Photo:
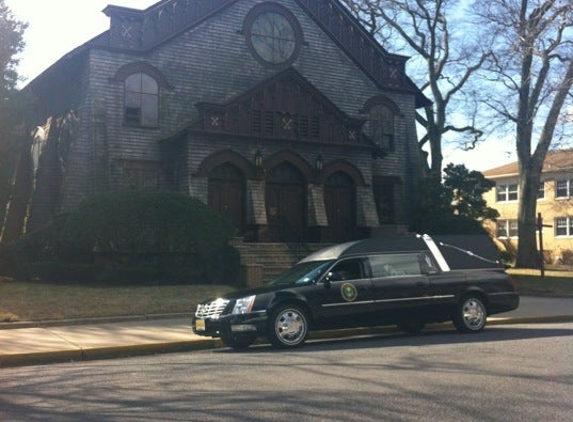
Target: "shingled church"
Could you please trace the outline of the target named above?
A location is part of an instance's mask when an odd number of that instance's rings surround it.
[[[39,227],[58,214],[72,209],[85,197],[108,190],[125,189],[176,190],[200,199],[233,222],[239,236],[250,242],[286,241],[335,242],[403,230],[410,222],[422,167],[415,129],[415,109],[429,105],[429,101],[405,74],[406,57],[388,53],[337,0],[163,0],[144,10],[109,5],[102,11],[110,18],[110,29],[71,51],[36,78],[24,90],[34,98],[29,120],[35,181],[27,219],[28,230]]]

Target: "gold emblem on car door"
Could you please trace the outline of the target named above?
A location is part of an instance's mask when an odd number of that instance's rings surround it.
[[[350,283],[344,283],[341,287],[341,294],[344,300],[351,302],[355,300],[356,300],[358,294],[356,286]]]

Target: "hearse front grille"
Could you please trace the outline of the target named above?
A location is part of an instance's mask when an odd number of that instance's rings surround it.
[[[221,315],[228,304],[230,300],[224,299],[218,299],[211,302],[198,305],[195,315],[198,318],[216,318]]]

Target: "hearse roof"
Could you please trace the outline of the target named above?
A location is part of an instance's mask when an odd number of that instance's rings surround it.
[[[445,261],[446,265],[441,264],[442,270],[447,265],[451,270],[466,269],[495,268],[503,268],[498,251],[491,239],[485,235],[441,235],[431,236],[410,235],[404,236],[371,238],[335,245],[321,250],[305,258],[301,262],[329,260],[359,255],[383,253],[392,253],[428,251],[440,262]]]

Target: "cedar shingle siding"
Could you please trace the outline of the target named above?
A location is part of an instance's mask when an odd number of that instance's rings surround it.
[[[110,30],[72,51],[27,86],[37,99],[30,125],[46,127],[49,117],[54,123],[72,112],[75,118],[68,145],[56,145],[63,127],[51,124],[46,151],[53,153],[41,157],[34,196],[28,225],[39,226],[55,214],[72,209],[84,197],[109,189],[130,188],[175,189],[197,197],[236,221],[238,233],[253,241],[301,240],[310,241],[340,241],[399,229],[408,224],[416,195],[420,167],[415,128],[415,109],[429,103],[403,72],[406,58],[390,54],[372,39],[336,0],[286,0],[276,3],[253,0],[164,0],[143,11],[109,5],[104,11],[110,18]],[[394,132],[392,149],[369,136],[368,108],[380,101],[392,110]],[[251,21],[267,19],[267,12],[283,18],[278,25],[290,25],[293,44],[285,44],[279,52],[289,59],[276,58],[264,46],[283,43],[271,33],[249,35]],[[158,124],[137,125],[142,113],[154,111],[155,91],[143,82],[142,92],[125,92],[125,78],[138,73],[152,77],[158,88]],[[350,205],[330,203],[331,198],[350,198]]]

